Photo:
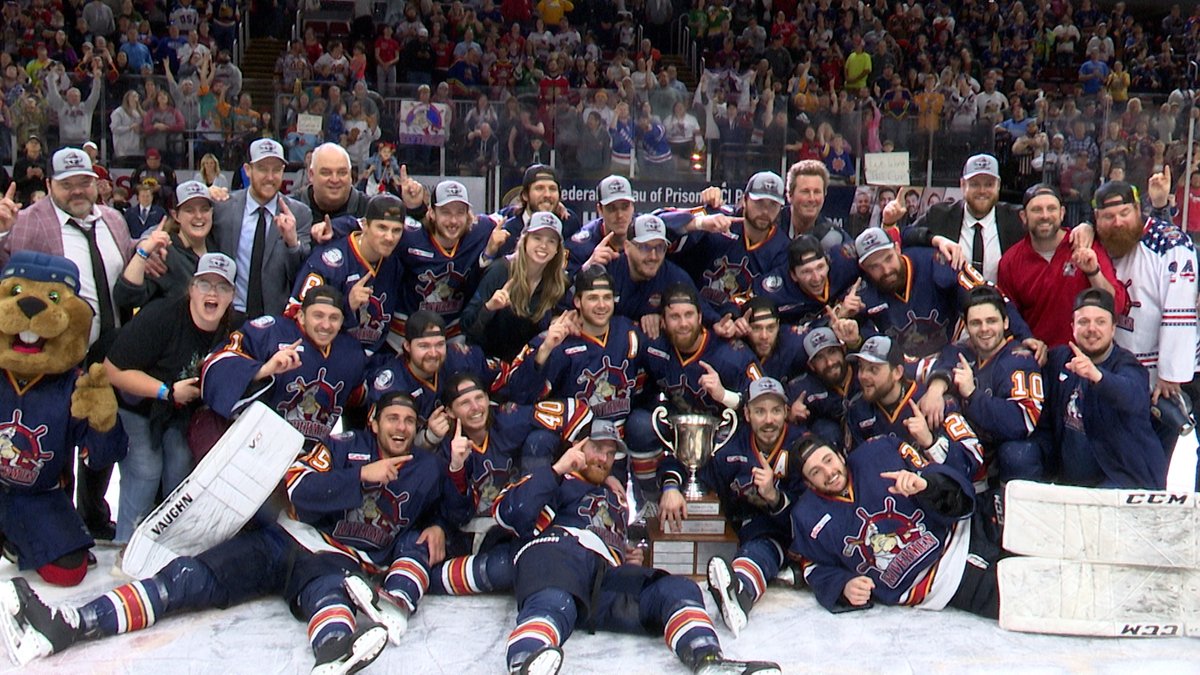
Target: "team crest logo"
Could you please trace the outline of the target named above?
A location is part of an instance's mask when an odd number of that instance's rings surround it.
[[[927,316],[917,316],[915,312],[910,310],[906,312],[906,323],[901,327],[887,331],[889,335],[898,341],[907,360],[914,360],[936,353],[947,344],[946,322],[942,320],[938,310],[932,309]]]
[[[321,253],[321,259],[324,264],[332,268],[340,267],[344,261],[344,257],[341,251],[336,248],[331,248]]]
[[[390,483],[380,489],[366,490],[361,508],[347,513],[347,518],[339,521],[333,530],[333,536],[340,541],[367,550],[377,550],[386,547],[393,541],[395,533],[403,531],[410,523],[410,519],[403,515],[403,508],[411,499],[411,494],[406,490],[396,492]]]
[[[453,314],[461,311],[463,304],[463,296],[461,292],[461,287],[467,276],[461,272],[455,271],[454,263],[450,261],[442,273],[438,274],[431,270],[427,270],[418,276],[416,290],[421,297],[419,309],[426,310],[441,314]]]
[[[580,396],[586,400],[594,415],[599,418],[621,417],[629,413],[631,408],[630,399],[632,384],[626,376],[626,370],[629,366],[628,361],[624,359],[619,366],[613,365],[609,356],[604,355],[600,365],[595,371],[584,369],[577,378],[577,384],[584,386]]]
[[[580,505],[577,510],[577,514],[587,522],[586,529],[594,533],[608,546],[617,550],[624,550],[626,538],[625,533],[625,515],[619,505],[612,505],[608,499],[607,493],[593,493],[582,496]]]
[[[778,275],[770,275],[765,278],[762,283],[764,290],[768,292],[776,292],[782,287],[783,283],[782,278]]]
[[[302,376],[298,376],[286,385],[285,390],[293,396],[279,407],[279,411],[286,421],[308,438],[321,439],[327,438],[332,429],[333,421],[340,417],[343,408],[335,402],[345,386],[343,382],[332,384],[326,381],[327,369],[322,366],[313,380],[306,382]]]
[[[916,509],[911,517],[895,510],[895,498],[890,496],[884,499],[884,510],[870,514],[862,506],[855,510],[862,523],[857,537],[845,537],[843,554],[849,557],[856,553],[863,559],[856,567],[859,575],[874,571],[880,575],[881,582],[892,588],[896,588],[911,569],[938,548],[940,542],[928,532],[922,522],[924,515],[922,509]]]
[[[737,263],[730,262],[727,256],[723,256],[716,261],[715,267],[708,270],[703,273],[705,284],[701,291],[701,295],[707,299],[719,303],[727,302],[732,296],[739,295],[751,287],[753,277],[749,269],[749,260],[744,257]]]
[[[512,462],[510,458],[501,458],[502,462],[499,466],[493,458],[486,458],[477,464],[473,472],[472,483],[473,490],[477,498],[477,507],[476,514],[480,516],[490,516],[493,503],[508,483],[512,472]]]
[[[365,345],[373,345],[382,338],[390,323],[392,315],[384,310],[384,305],[387,301],[388,296],[387,292],[383,292],[377,297],[373,295],[369,297],[368,301],[359,309],[358,326],[349,331],[351,335]]]
[[[54,453],[44,450],[42,446],[42,439],[48,432],[48,427],[44,424],[31,428],[22,423],[22,410],[13,410],[11,421],[0,423],[0,481],[18,486],[29,486],[36,482],[45,463],[54,457]]]

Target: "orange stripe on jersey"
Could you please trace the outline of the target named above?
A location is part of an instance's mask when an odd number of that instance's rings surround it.
[[[551,526],[554,517],[552,512],[548,512],[548,509],[543,509],[539,514],[535,524],[535,532],[539,533],[546,530],[547,528]]]
[[[903,295],[895,294],[902,302],[908,303],[911,293],[914,274],[914,270],[912,262],[907,256],[901,255],[901,260],[904,262],[906,278]]]
[[[928,595],[932,587],[938,568],[937,563],[928,570],[925,577],[911,588],[905,601],[905,605],[914,606],[921,604]]]
[[[129,631],[139,630],[146,627],[148,623],[147,611],[142,598],[132,583],[113,589],[120,600],[125,614],[127,627]]]

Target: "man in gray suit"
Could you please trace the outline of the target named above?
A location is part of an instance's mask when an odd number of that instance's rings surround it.
[[[217,249],[235,259],[237,266],[234,306],[246,318],[282,313],[287,303],[298,269],[309,255],[312,214],[309,207],[280,193],[286,163],[282,146],[278,141],[263,138],[250,143],[249,162],[244,166],[251,187],[230,194],[228,199],[218,203],[214,209],[213,220]]]

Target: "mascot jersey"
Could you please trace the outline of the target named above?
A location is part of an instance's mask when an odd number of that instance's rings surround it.
[[[339,333],[326,349],[319,348],[304,334],[296,320],[263,316],[247,323],[242,330],[233,332],[226,345],[206,360],[201,371],[201,391],[204,401],[219,415],[230,419],[256,399],[272,408],[310,441],[322,441],[328,437],[350,397],[362,383],[366,358],[359,342],[345,332]],[[299,341],[300,364],[298,368],[258,381],[254,379],[260,367],[280,349]]]
[[[969,496],[975,496],[969,479],[947,465],[925,464],[911,446],[893,437],[881,437],[859,447],[847,457],[848,485],[845,495],[827,495],[811,489],[802,494],[791,513],[794,538],[790,551],[805,561],[804,577],[821,604],[832,612],[850,608],[841,601],[845,583],[858,576],[867,576],[876,583],[870,596],[885,605],[910,605],[941,610],[951,599],[961,580],[971,535],[970,518],[954,519],[942,515],[919,499],[887,492],[894,482],[879,477],[880,472],[904,470],[943,474]]]
[[[86,420],[71,418],[70,411],[72,394],[81,371],[75,369],[63,374],[39,376],[25,382],[12,373],[5,373],[0,384],[0,483],[5,491],[19,493],[38,493],[58,489],[62,471],[72,463],[75,446],[79,447],[89,466],[96,467],[108,466],[124,457],[128,441],[120,423],[104,433],[92,429]]]
[[[467,522],[471,514],[471,504],[467,496],[458,490],[451,481],[445,461],[425,449],[413,448],[410,461],[400,466],[396,478],[385,484],[365,484],[360,477],[361,467],[381,459],[376,437],[367,431],[334,434],[327,443],[318,443],[309,454],[297,460],[288,471],[285,479],[290,500],[300,520],[314,525],[333,549],[385,570],[401,553],[404,535],[417,532],[431,525],[438,525],[450,533]]]

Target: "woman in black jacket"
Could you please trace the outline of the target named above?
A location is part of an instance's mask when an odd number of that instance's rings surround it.
[[[151,231],[138,244],[136,252],[115,285],[113,295],[118,308],[127,311],[142,307],[158,298],[177,298],[186,293],[199,260],[209,249],[209,238],[212,228],[213,203],[207,187],[199,181],[187,181],[176,188],[176,205],[172,218],[166,218],[158,229]],[[155,278],[146,274],[146,263],[151,256],[158,255],[165,250],[167,272]]]

